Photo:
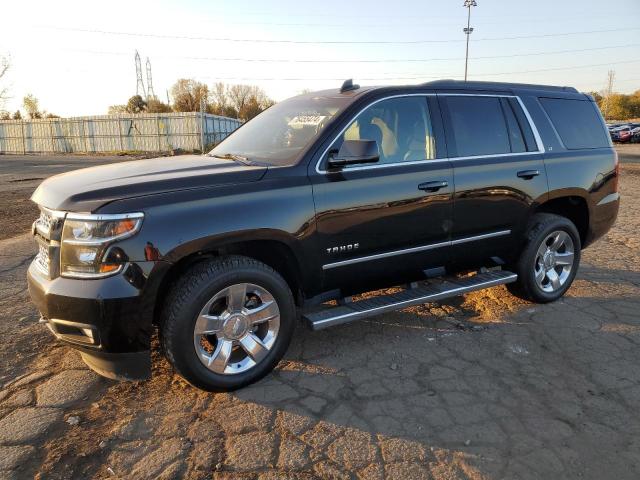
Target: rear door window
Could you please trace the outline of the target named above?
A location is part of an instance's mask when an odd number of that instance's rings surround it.
[[[609,140],[599,115],[593,103],[587,100],[562,99],[554,98],[539,98],[540,102],[551,120],[563,143],[567,149],[584,149],[609,147]]]
[[[508,128],[499,97],[479,96],[441,96],[447,125],[447,138],[451,156],[461,157],[511,153],[511,146]]]

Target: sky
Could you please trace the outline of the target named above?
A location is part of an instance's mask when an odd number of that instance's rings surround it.
[[[467,12],[462,0],[422,0],[364,1],[325,0],[316,3],[297,0],[268,1],[140,0],[94,2],[65,0],[5,0],[0,17],[0,55],[9,56],[12,66],[0,85],[8,85],[11,97],[4,108],[12,112],[21,107],[23,96],[30,93],[39,98],[41,109],[64,116],[106,114],[110,105],[125,103],[136,92],[135,51],[139,50],[144,65],[148,56],[152,66],[154,92],[165,102],[171,86],[178,78],[193,78],[209,85],[218,82],[260,85],[276,102],[304,91],[338,87],[349,77],[361,85],[415,84],[441,78],[463,79]],[[600,91],[606,86],[608,70],[615,70],[614,90],[625,94],[640,89],[640,1],[553,0],[519,1],[477,0],[478,6],[472,9],[468,79],[568,85],[583,91]]]

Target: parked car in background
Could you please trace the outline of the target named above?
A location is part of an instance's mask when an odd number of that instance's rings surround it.
[[[637,127],[636,127],[631,130],[631,134],[630,143],[640,143],[640,126],[639,126]]]
[[[610,131],[612,141],[620,143],[625,143],[631,140],[631,133],[632,127],[628,125],[624,125],[626,126],[621,126],[614,129]]]

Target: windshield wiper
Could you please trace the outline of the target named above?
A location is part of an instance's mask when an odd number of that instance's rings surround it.
[[[247,165],[251,165],[251,163],[247,157],[237,154],[230,153],[226,153],[224,154],[212,154],[210,155],[216,158],[217,158],[233,160],[242,164]]]

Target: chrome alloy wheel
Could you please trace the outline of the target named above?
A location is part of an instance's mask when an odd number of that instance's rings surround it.
[[[552,293],[558,291],[567,281],[572,271],[574,262],[574,243],[570,235],[564,231],[559,230],[553,232],[546,237],[538,249],[534,263],[534,268],[535,280],[539,288],[546,293]]]
[[[280,311],[274,297],[265,289],[257,285],[248,283],[238,283],[225,288],[212,297],[203,307],[196,321],[194,329],[194,344],[198,357],[204,366],[215,373],[228,375],[245,372],[253,367],[266,357],[273,346],[277,337],[280,325]]]

